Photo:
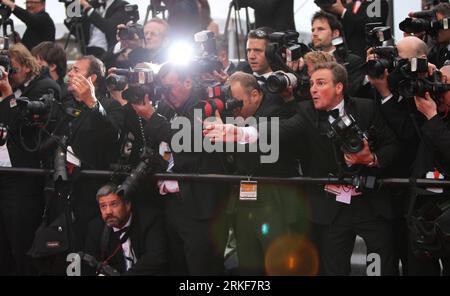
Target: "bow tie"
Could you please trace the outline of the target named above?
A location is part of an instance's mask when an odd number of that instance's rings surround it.
[[[320,118],[328,121],[329,116],[334,117],[332,118],[337,119],[339,116],[339,109],[332,109],[334,110],[326,111],[322,111],[324,110],[319,111],[319,114]]]
[[[256,80],[259,82],[266,83],[267,79],[263,76],[255,76]]]

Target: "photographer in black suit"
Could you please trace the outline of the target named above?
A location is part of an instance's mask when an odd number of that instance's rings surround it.
[[[286,120],[281,120],[279,126],[280,145],[292,145],[292,138],[299,139],[307,152],[303,160],[304,175],[312,177],[338,176],[380,176],[380,170],[390,165],[398,152],[398,144],[392,131],[387,127],[378,111],[374,109],[371,100],[355,99],[344,95],[347,81],[347,74],[344,67],[335,62],[316,64],[311,77],[311,92],[312,100],[299,103],[298,114]],[[311,204],[312,237],[321,258],[322,273],[328,275],[350,275],[350,260],[356,236],[361,236],[366,242],[368,254],[375,253],[380,256],[380,275],[390,275],[394,274],[391,225],[392,213],[388,196],[384,190],[374,190],[366,189],[361,192],[356,191],[354,186],[345,186],[341,185],[331,186],[305,185],[306,193]],[[342,142],[333,137],[329,139],[330,124],[346,115],[351,115],[362,132],[371,129],[376,131],[376,142],[369,144],[367,139],[361,140],[358,153],[343,152]],[[238,128],[232,125],[211,125],[205,126],[204,133],[214,141],[232,140],[254,142],[258,136],[255,128]]]
[[[450,104],[450,90],[438,95],[426,92],[424,97],[417,96],[413,99],[418,110],[426,119],[424,123],[420,128],[421,138],[412,172],[413,178],[442,179],[448,180],[450,174],[450,121],[448,115]],[[430,244],[426,240],[420,239],[409,244],[408,269],[410,275],[438,276],[442,274],[447,276],[450,275],[450,259],[448,251],[442,255],[432,254],[433,256],[423,256],[422,250],[431,250],[442,251],[438,246],[440,239],[438,238]],[[413,207],[415,213],[431,204],[435,205],[444,202],[448,202],[450,199],[449,190],[440,188],[427,188],[426,190],[420,188]],[[445,66],[439,70],[442,74],[441,79],[441,83],[448,83],[448,77],[450,77],[450,66]],[[429,211],[424,211],[423,217],[428,213],[433,214]],[[425,217],[425,221],[433,220],[434,218],[429,219]],[[418,249],[422,251],[414,254]],[[439,258],[441,260],[442,268],[439,262]],[[419,241],[425,241],[422,245]]]
[[[252,7],[255,11],[255,27],[270,27],[277,31],[282,31],[291,30],[295,31],[294,12],[294,0],[285,0],[281,1],[273,0],[237,0],[233,2],[235,2],[239,8],[242,7]]]
[[[446,61],[450,60],[450,53],[449,49],[450,43],[450,29],[439,29],[434,37],[436,43],[431,49],[428,55],[429,62],[433,64],[440,69],[444,65]],[[434,8],[436,20],[440,21],[450,17],[450,3],[441,3]]]
[[[257,200],[247,200],[240,198],[238,188],[236,188],[232,197],[230,210],[233,214],[232,223],[235,235],[240,275],[266,275],[268,271],[265,265],[265,260],[269,248],[274,241],[290,233],[300,225],[305,216],[302,212],[302,203],[300,195],[295,186],[283,184],[278,184],[257,183]],[[241,72],[235,72],[227,81],[233,97],[242,102],[242,107],[234,110],[233,116],[247,119],[272,118],[287,118],[283,106],[271,104],[253,75]],[[296,164],[292,159],[295,152],[291,146],[285,146],[279,153],[276,161],[272,163],[261,163],[260,154],[248,152],[248,146],[243,154],[238,152],[232,154],[234,161],[235,169],[233,173],[237,175],[290,177],[298,175]],[[263,232],[265,225],[270,227],[270,231]]]
[[[124,7],[129,3],[122,0],[96,0],[94,1],[80,0],[80,3],[84,11],[83,16],[84,33],[86,45],[86,54],[95,56],[101,58],[105,52],[112,50],[117,41],[116,36],[116,32],[118,24],[126,24],[129,20]]]
[[[71,169],[69,173],[72,184],[71,204],[76,220],[75,224],[81,244],[83,245],[89,221],[98,215],[98,209],[95,199],[95,193],[101,185],[101,180],[81,177],[77,172],[84,169],[97,170],[110,170],[110,164],[115,162],[119,155],[118,128],[107,115],[109,110],[105,107],[106,103],[100,90],[105,76],[104,64],[94,56],[83,56],[76,60],[68,74],[68,88],[69,96],[63,100],[63,108],[59,115],[53,134],[61,140],[65,135],[66,139],[65,144],[68,156],[67,161]]]
[[[99,208],[102,216],[90,222],[88,229],[88,234],[85,245],[84,252],[95,257],[100,262],[105,262],[113,267],[123,275],[162,275],[167,274],[168,253],[166,235],[163,220],[155,210],[151,208],[134,208],[132,202],[117,194],[117,186],[113,184],[106,184],[99,189],[96,195]]]
[[[26,0],[26,10],[18,6],[10,0],[2,0],[1,2],[10,8],[15,16],[25,23],[27,27],[21,40],[24,45],[31,51],[32,48],[43,41],[55,41],[55,26],[53,20],[45,10],[46,0]]]
[[[0,166],[11,167],[42,168],[41,159],[37,151],[41,139],[39,123],[39,119],[23,116],[24,111],[17,100],[21,97],[26,97],[31,101],[37,101],[50,90],[54,92],[55,98],[59,100],[59,85],[48,77],[40,75],[40,66],[23,44],[15,44],[8,51],[12,69],[9,75],[4,71],[0,80],[0,122],[6,129],[6,143],[0,143]],[[43,186],[43,178],[28,175],[10,174],[0,174],[0,235],[0,275],[33,275],[34,271],[26,254],[31,246],[35,231],[39,224],[43,208],[42,190]]]
[[[321,8],[326,11],[335,15],[339,19],[342,24],[343,30],[343,34],[347,40],[348,48],[355,54],[364,59],[366,54],[366,47],[365,24],[370,23],[381,22],[384,26],[386,23],[389,11],[389,5],[387,0],[371,1],[370,0],[346,1],[347,3],[343,5],[344,0],[336,0],[332,6],[322,6]]]
[[[165,201],[166,219],[170,245],[172,274],[179,275],[183,274],[196,275],[221,275],[224,271],[224,253],[227,233],[224,221],[225,202],[228,195],[228,187],[225,183],[186,181],[170,181],[158,182],[160,191]],[[159,76],[163,89],[165,103],[174,111],[171,118],[166,118],[157,113],[147,97],[142,105],[133,104],[136,113],[147,121],[143,130],[149,141],[163,148],[163,141],[169,145],[165,150],[172,158],[170,171],[177,173],[185,173],[216,174],[225,172],[224,161],[220,154],[203,151],[199,152],[194,146],[194,141],[203,141],[201,134],[195,134],[195,124],[201,124],[194,115],[195,109],[203,108],[203,104],[200,100],[204,97],[202,89],[198,87],[193,79],[189,67],[182,67],[168,62],[159,71]],[[192,129],[178,125],[178,128],[171,128],[171,122],[181,120],[191,123]],[[180,141],[176,140],[183,131],[189,134],[183,134],[182,142],[186,143],[184,137],[190,136],[193,140],[189,141],[188,147],[180,147]]]
[[[364,60],[358,56],[348,51],[346,47],[346,40],[344,37],[342,26],[334,15],[321,11],[319,11],[313,15],[311,22],[312,42],[314,49],[330,53],[335,57],[337,62],[344,65],[348,73],[349,81],[348,94],[352,96],[357,96],[362,85],[365,76],[364,69]],[[338,38],[342,38],[339,48],[333,44],[333,40],[337,40]]]

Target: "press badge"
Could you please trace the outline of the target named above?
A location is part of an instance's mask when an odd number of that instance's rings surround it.
[[[240,186],[240,194],[239,199],[242,200],[257,200],[257,181],[241,181]]]
[[[429,172],[426,174],[426,178],[429,179],[441,180],[445,178],[444,177],[438,170],[433,171],[435,172]],[[436,193],[443,193],[443,188],[426,188],[427,191],[430,191]]]

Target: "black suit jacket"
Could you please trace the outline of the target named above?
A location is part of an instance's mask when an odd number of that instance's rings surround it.
[[[343,155],[340,150],[326,134],[330,123],[319,120],[319,112],[315,109],[312,100],[299,103],[298,113],[289,119],[281,121],[279,127],[281,145],[292,145],[292,139],[295,139],[305,147],[306,154],[301,158],[305,177],[326,177],[331,175],[338,176],[338,161],[343,162]],[[345,104],[346,113],[352,115],[362,130],[367,130],[372,126],[376,127],[378,136],[374,152],[378,158],[380,168],[363,167],[359,174],[380,176],[383,169],[390,165],[398,153],[398,143],[393,133],[386,125],[378,110],[374,109],[372,101],[358,98],[347,98]],[[324,185],[305,185],[306,192],[311,204],[311,221],[320,224],[330,224],[343,204],[336,202],[334,196],[324,191]],[[375,213],[390,219],[393,215],[387,192],[381,191],[364,193],[360,198],[369,203]]]
[[[419,178],[424,178],[427,172],[434,171],[434,169],[438,169],[447,179],[450,177],[450,121],[447,117],[442,119],[441,115],[437,115],[424,123],[421,128],[422,140],[417,151],[416,161],[414,162],[413,176]]]
[[[348,56],[348,62],[345,66],[348,73],[348,94],[351,96],[358,96],[362,87],[365,76],[365,70],[364,68],[365,64],[364,60],[360,57],[354,54],[350,53]]]
[[[163,275],[167,274],[167,265],[168,261],[167,242],[165,230],[162,217],[158,212],[148,207],[144,212],[133,209],[132,220],[128,232],[132,248],[137,258],[137,262],[127,271],[122,275]],[[85,245],[85,253],[92,255],[99,261],[105,260],[108,256],[112,254],[118,245],[117,241],[113,240],[111,236],[114,229],[107,227],[105,230],[105,224],[101,218],[97,218],[90,223]],[[124,267],[124,254],[120,251],[110,259],[109,264],[120,272]],[[102,250],[102,237],[105,231],[107,232],[108,242],[106,249]],[[103,250],[105,254],[102,254]]]
[[[94,11],[90,16],[84,15],[87,21],[83,22],[84,26],[84,33],[86,45],[90,44],[89,43],[90,37],[90,25],[92,24],[99,29],[105,34],[107,40],[108,46],[108,50],[110,50],[114,47],[117,42],[116,35],[117,29],[117,25],[122,24],[126,24],[129,20],[125,11],[124,8],[128,3],[128,2],[121,0],[115,0],[108,8],[105,14],[105,17],[102,17],[98,12]]]
[[[239,0],[238,2],[241,7],[252,7],[255,11],[255,28],[267,26],[277,31],[295,30],[294,13],[293,0],[285,0],[281,1],[275,0]]]
[[[30,152],[26,151],[21,142],[20,132],[21,131],[25,142],[28,147],[34,147],[36,144],[37,137],[39,130],[36,126],[25,126],[20,130],[23,122],[18,106],[14,103],[15,97],[13,95],[0,102],[0,123],[4,123],[9,127],[8,140],[7,146],[11,161],[13,167],[40,167],[40,158],[37,152]],[[49,78],[41,75],[33,79],[23,91],[21,97],[25,97],[33,101],[40,99],[44,94],[48,94],[50,89],[54,91],[55,97],[58,101],[60,94],[60,88],[56,82]]]
[[[365,26],[367,23],[382,22],[385,26],[389,10],[389,6],[387,0],[381,0],[381,15],[378,17],[369,17],[367,14],[368,7],[372,4],[377,2],[371,1],[362,1],[362,4],[358,11],[357,10],[355,14],[353,11],[354,4],[348,4],[345,6],[347,10],[343,18],[341,20],[341,16],[338,16],[343,26],[344,35],[349,49],[355,54],[366,60],[366,43]]]
[[[19,19],[25,23],[27,27],[22,38],[22,42],[30,51],[35,46],[44,41],[55,41],[55,26],[53,21],[47,12],[43,10],[35,14],[33,14],[22,8],[16,6],[13,12]]]
[[[433,64],[439,69],[444,65],[446,61],[450,60],[450,53],[448,49],[447,50],[447,45],[446,45],[437,44],[433,46],[428,54],[428,61]]]
[[[205,151],[199,152],[194,152],[194,123],[199,124],[194,117],[194,107],[202,109],[202,103],[198,101],[201,95],[194,90],[186,104],[176,111],[179,117],[183,117],[189,121],[191,125],[191,152],[184,151],[178,152],[172,152],[174,163],[173,172],[178,173],[201,174],[216,174],[225,173],[225,163],[222,155],[218,153],[209,153]],[[223,203],[228,195],[228,184],[221,182],[178,181],[180,188],[180,195],[185,206],[183,209],[190,217],[198,219],[209,219],[215,217],[217,208]],[[183,127],[181,126],[176,129],[172,129],[170,121],[160,114],[154,114],[148,121],[144,128],[145,134],[152,146],[158,146],[162,140],[171,146],[172,139]],[[201,126],[200,131],[197,135],[201,135]]]

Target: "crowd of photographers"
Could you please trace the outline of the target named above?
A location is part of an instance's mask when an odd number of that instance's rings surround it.
[[[66,22],[69,28],[80,24],[84,31],[83,53],[68,69],[65,49],[40,32],[33,32],[37,22],[46,22],[45,0],[27,1],[26,11],[8,0],[3,0],[1,10],[23,19],[30,31],[0,52],[0,167],[18,170],[0,172],[0,275],[70,274],[66,254],[77,253],[81,260],[81,273],[88,275],[282,275],[289,274],[350,275],[350,259],[357,234],[365,240],[368,254],[379,255],[377,275],[448,275],[450,266],[450,197],[446,188],[419,188],[415,179],[448,180],[450,161],[450,128],[448,116],[450,105],[450,55],[449,3],[436,4],[432,10],[412,13],[399,25],[405,36],[392,45],[391,28],[386,26],[388,1],[381,1],[381,17],[371,19],[366,13],[367,1],[314,1],[322,9],[311,18],[311,43],[299,43],[296,30],[275,30],[264,23],[264,8],[270,7],[272,1],[241,1],[240,6],[255,6],[259,26],[246,35],[246,61],[236,64],[229,60],[227,39],[207,30],[192,35],[198,54],[182,66],[168,57],[174,26],[155,16],[140,26],[138,8],[121,0],[81,1],[83,16]],[[153,173],[249,175],[238,184],[214,181],[155,179]],[[283,178],[293,177],[338,178],[337,184],[291,184],[253,181],[252,176]],[[206,1],[194,1],[204,20],[184,31],[214,28]],[[378,186],[378,178],[410,178],[410,186]],[[237,269],[225,269],[225,247],[236,249]],[[231,151],[198,149],[196,139],[200,135],[201,142],[235,148]],[[164,1],[174,17],[183,7],[188,15],[190,3]],[[264,149],[264,138],[280,144],[277,152]],[[226,117],[245,119],[246,126],[226,122]],[[94,176],[97,170],[113,171],[109,178]],[[48,175],[33,175],[32,169],[47,168]],[[275,161],[265,162],[270,153],[277,153]],[[308,262],[307,266],[297,266],[296,261]]]

